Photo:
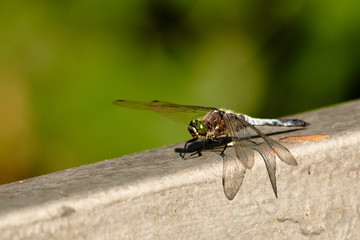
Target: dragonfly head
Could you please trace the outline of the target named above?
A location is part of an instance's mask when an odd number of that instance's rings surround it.
[[[207,132],[207,128],[203,121],[197,120],[192,120],[189,125],[188,128],[188,130],[193,137],[194,138],[200,138],[201,136],[205,136]]]

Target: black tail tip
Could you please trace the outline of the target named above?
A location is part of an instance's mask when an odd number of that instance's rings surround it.
[[[293,121],[296,126],[298,126],[305,127],[310,125],[311,124],[302,120],[296,119],[293,120]]]

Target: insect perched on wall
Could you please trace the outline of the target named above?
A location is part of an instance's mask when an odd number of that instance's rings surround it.
[[[276,155],[284,162],[290,165],[297,166],[297,161],[289,150],[278,142],[269,137],[254,126],[271,126],[294,127],[305,127],[309,125],[307,122],[297,119],[267,119],[253,118],[247,115],[217,108],[175,104],[157,101],[149,102],[144,102],[120,100],[112,102],[116,105],[129,108],[153,111],[171,119],[189,124],[188,129],[193,138],[185,143],[184,150],[184,154],[180,155],[184,158],[187,151],[187,145],[201,138],[205,138],[204,147],[211,142],[217,142],[222,143],[227,138],[231,139],[231,143],[225,143],[221,155],[224,161],[223,174],[223,182],[224,192],[229,201],[234,198],[242,184],[247,169],[251,169],[254,164],[254,151],[258,152],[264,160],[275,196],[277,197],[276,175]],[[225,153],[227,146],[233,146],[235,151],[235,157]],[[252,141],[251,131],[260,137],[261,141]]]

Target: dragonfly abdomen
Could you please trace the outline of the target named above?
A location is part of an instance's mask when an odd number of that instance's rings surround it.
[[[239,116],[243,119],[249,123],[256,126],[276,126],[295,127],[304,127],[310,124],[302,120],[296,119],[265,119],[253,118],[244,114],[240,114],[243,116]]]

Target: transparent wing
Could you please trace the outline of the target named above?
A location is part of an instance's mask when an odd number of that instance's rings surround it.
[[[276,141],[272,139],[266,135],[261,131],[235,114],[230,115],[225,113],[226,117],[224,118],[227,126],[229,130],[229,133],[233,140],[236,154],[238,158],[243,158],[242,162],[245,167],[249,168],[253,167],[254,159],[249,156],[248,150],[244,150],[244,140],[248,140],[252,137],[248,130],[251,130],[261,137],[264,141],[276,154],[282,161],[290,165],[297,166],[297,162],[295,158],[289,150]]]
[[[241,162],[246,169],[250,169],[253,167],[254,163],[254,153],[253,149],[249,148],[244,144],[248,142],[247,140],[250,140],[251,136],[247,129],[247,124],[249,124],[245,121],[238,121],[238,120],[234,118],[234,115],[230,115],[224,112],[223,117],[229,134],[232,139],[234,147],[235,152],[237,157]]]
[[[295,158],[289,150],[282,145],[276,141],[272,139],[266,135],[261,131],[250,124],[248,124],[249,128],[250,128],[260,136],[264,141],[276,154],[280,159],[282,161],[287,164],[295,166],[299,165],[298,164]]]
[[[226,197],[230,200],[234,198],[241,186],[245,175],[246,169],[242,163],[241,163],[237,157],[233,157],[227,154],[223,154],[222,156],[223,160],[223,174],[222,179],[224,192]]]
[[[172,120],[188,124],[191,120],[195,119],[199,119],[212,110],[216,110],[216,108],[206,107],[187,105],[182,105],[164,102],[159,101],[145,102],[134,101],[120,100],[114,100],[113,104],[123,107],[134,109],[145,110],[150,110],[162,115]]]
[[[277,194],[276,175],[276,155],[271,151],[269,149],[268,145],[265,143],[261,143],[261,144],[254,146],[254,150],[255,150],[260,154],[264,161],[273,190],[276,197],[277,199]]]

